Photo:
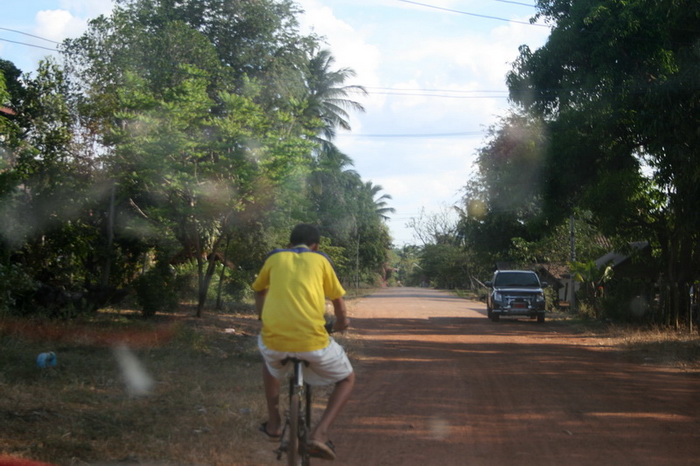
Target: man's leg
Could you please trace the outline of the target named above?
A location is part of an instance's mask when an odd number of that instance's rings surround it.
[[[345,379],[337,383],[328,401],[327,407],[312,434],[311,439],[324,443],[328,441],[328,432],[331,426],[349,399],[354,387],[355,381],[355,373],[353,372]]]
[[[281,435],[281,418],[279,410],[280,381],[271,374],[268,369],[266,364],[263,364],[263,379],[268,412],[268,420],[266,425],[267,433],[270,435]]]

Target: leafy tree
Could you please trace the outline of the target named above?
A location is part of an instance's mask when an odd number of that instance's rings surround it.
[[[222,249],[231,242],[233,226],[255,211],[260,217],[265,209],[284,211],[305,195],[296,182],[307,176],[312,144],[301,123],[289,112],[291,96],[302,93],[303,83],[300,68],[315,39],[298,34],[293,4],[287,1],[225,1],[179,2],[151,0],[120,1],[111,15],[93,20],[87,33],[64,46],[72,70],[80,79],[85,123],[103,135],[110,170],[119,187],[118,199],[125,234],[132,230],[160,248],[176,240],[182,248],[180,256],[197,261],[199,315],[203,307]]]
[[[199,298],[198,315],[202,311],[216,266],[215,254],[222,249],[237,214],[246,210],[256,198],[259,182],[264,178],[274,183],[284,179],[296,167],[300,167],[310,151],[308,143],[289,137],[282,139],[274,130],[274,122],[267,119],[262,109],[250,99],[236,94],[221,95],[222,109],[218,117],[212,119],[210,109],[214,104],[207,94],[207,76],[190,69],[190,78],[177,87],[171,87],[165,101],[149,95],[138,77],[133,77],[133,85],[123,88],[119,99],[124,103],[122,130],[114,133],[116,173],[121,174],[121,183],[131,199],[165,237],[172,235],[180,244],[184,254],[197,262]],[[253,148],[246,142],[253,137],[257,140]],[[211,140],[200,137],[203,132],[210,135]]]
[[[478,253],[480,262],[491,267],[498,261],[514,259],[509,256],[513,238],[521,238],[526,242],[536,241],[547,231],[541,224],[541,215],[544,157],[548,142],[547,134],[541,121],[513,113],[501,121],[500,126],[492,127],[489,132],[490,140],[479,150],[475,164],[477,169],[476,174],[465,187],[464,206],[460,211],[459,232],[470,249]]]
[[[415,236],[423,243],[418,252],[419,263],[415,266],[409,268],[414,271],[413,280],[421,284],[428,283],[441,288],[469,288],[473,286],[474,279],[481,275],[481,268],[475,259],[473,251],[467,247],[459,231],[458,223],[449,209],[445,208],[441,211],[428,215],[422,212],[418,218],[412,218],[408,225],[414,229]]]
[[[117,0],[112,14],[91,20],[87,33],[62,45],[67,71],[48,63],[35,78],[21,83],[9,63],[0,62],[9,95],[0,95],[18,108],[17,120],[2,120],[3,131],[13,125],[12,139],[3,140],[8,168],[0,173],[3,219],[15,219],[21,213],[36,222],[8,222],[2,231],[6,258],[20,256],[29,267],[0,269],[9,282],[32,281],[75,287],[74,279],[87,284],[136,285],[146,315],[171,302],[180,283],[171,267],[185,260],[189,265],[176,268],[196,274],[199,316],[219,269],[220,293],[226,278],[223,263],[235,282],[227,286],[231,295],[242,296],[265,251],[286,241],[290,226],[303,220],[322,224],[337,263],[349,270],[350,259],[366,275],[382,271],[391,238],[381,216],[391,211],[386,195],[374,198],[379,190],[368,187],[350,167],[351,159],[337,150],[329,139],[321,146],[318,136],[348,126],[348,111],[362,108],[346,96],[360,87],[343,85],[353,71],[334,68],[330,51],[318,52],[317,37],[298,33],[297,6],[290,0]],[[140,264],[150,264],[150,271],[140,270]]]
[[[4,110],[0,115],[0,197],[5,195],[17,186],[17,174],[14,169],[16,151],[20,143],[22,132],[21,128],[16,119],[16,109],[21,101],[24,90],[19,81],[20,71],[10,62],[0,59],[0,105]],[[8,249],[4,248],[6,253]]]
[[[406,245],[401,248],[393,251],[396,257],[395,261],[392,265],[396,271],[397,279],[400,285],[413,286],[419,286],[422,281],[422,273],[420,263],[420,248],[415,245]]]
[[[355,210],[353,205],[354,193],[362,183],[360,175],[352,168],[352,159],[338,149],[333,144],[320,151],[314,163],[308,181],[311,206],[310,212],[319,223],[323,231],[330,237],[334,238],[349,247],[354,228],[354,218],[352,214]]]
[[[613,267],[609,264],[604,264],[600,267],[597,266],[596,262],[591,260],[586,262],[573,262],[568,265],[575,280],[582,283],[582,288],[580,292],[583,302],[593,307],[596,318],[600,317],[600,304],[598,300],[602,295],[601,289],[613,276]]]
[[[71,104],[68,82],[61,68],[51,61],[43,61],[34,77],[28,76],[14,83],[15,94],[9,97],[16,110],[13,130],[8,136],[8,144],[4,154],[7,164],[2,195],[2,210],[3,224],[1,233],[6,260],[20,258],[24,273],[33,279],[36,287],[43,286],[43,291],[35,296],[28,295],[16,303],[18,310],[32,312],[42,308],[57,308],[61,306],[83,308],[87,304],[82,300],[86,287],[98,280],[91,266],[99,233],[99,222],[93,214],[95,208],[93,179],[94,171],[91,161],[81,157],[77,149],[75,130],[76,122]],[[33,299],[44,297],[39,303]]]
[[[431,244],[426,245],[422,248],[420,258],[421,271],[425,277],[429,279],[432,286],[445,289],[461,289],[472,288],[470,264],[467,258],[464,248],[453,242],[441,242],[443,243]]]
[[[632,231],[649,236],[660,249],[667,271],[669,306],[664,315],[665,322],[677,324],[681,308],[687,308],[687,285],[697,278],[698,251],[695,247],[700,218],[690,199],[698,199],[698,166],[690,161],[697,159],[700,88],[698,84],[700,63],[695,49],[700,29],[700,7],[692,1],[652,2],[647,0],[571,2],[560,0],[538,1],[539,14],[555,25],[546,45],[534,53],[524,46],[508,80],[512,98],[525,108],[538,114],[548,122],[551,138],[547,167],[551,184],[545,195],[545,204],[550,215],[567,215],[573,205],[588,207],[609,228],[616,231]],[[652,169],[652,181],[647,182],[641,169],[643,163]]]

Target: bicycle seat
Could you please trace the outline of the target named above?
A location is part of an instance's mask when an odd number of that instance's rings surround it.
[[[309,362],[305,360],[299,358],[293,357],[287,357],[280,362],[283,366],[290,362],[295,363],[293,364],[299,363],[299,362],[304,364],[304,366],[308,366]]]

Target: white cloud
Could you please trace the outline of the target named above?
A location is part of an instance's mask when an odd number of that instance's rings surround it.
[[[75,37],[81,34],[85,29],[87,24],[86,20],[73,16],[68,10],[43,10],[38,12],[35,19],[37,35],[60,42],[60,41],[68,37]]]
[[[112,11],[113,4],[113,0],[60,0],[60,9],[42,10],[38,11],[35,16],[35,26],[34,30],[37,35],[59,42],[66,38],[78,37],[86,30],[88,21],[102,14],[108,14]]]
[[[306,32],[312,31],[324,38],[336,60],[336,65],[340,68],[352,68],[357,74],[357,78],[350,81],[349,84],[360,84],[366,86],[376,86],[379,82],[377,71],[381,62],[381,54],[378,47],[367,42],[367,32],[355,29],[352,25],[336,17],[330,7],[322,5],[318,0],[303,0],[298,2],[306,12],[300,19],[302,30]]]
[[[111,12],[114,2],[111,0],[60,0],[61,9],[66,9],[83,18],[94,18],[102,14],[107,14]]]

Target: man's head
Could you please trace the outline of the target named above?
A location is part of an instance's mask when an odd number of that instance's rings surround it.
[[[308,224],[298,224],[292,231],[290,237],[290,244],[293,246],[303,244],[311,248],[315,245],[317,248],[320,241],[320,234],[318,230],[315,226]]]

